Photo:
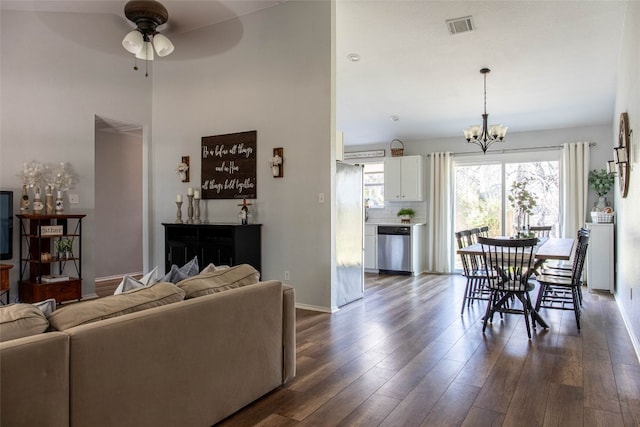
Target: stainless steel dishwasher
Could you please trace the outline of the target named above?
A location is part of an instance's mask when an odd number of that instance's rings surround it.
[[[411,273],[411,227],[407,226],[378,226],[378,268],[380,273]]]

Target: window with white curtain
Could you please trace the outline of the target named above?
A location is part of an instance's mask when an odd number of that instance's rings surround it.
[[[529,225],[553,225],[552,235],[559,236],[561,174],[560,169],[561,152],[556,150],[485,155],[487,156],[455,156],[453,168],[453,229],[456,231],[488,225],[490,236],[508,236],[514,234],[515,218],[514,210],[508,200],[509,191],[513,182],[519,182],[526,179],[530,180],[527,189],[537,197],[537,205],[529,219]],[[454,256],[455,268],[459,268],[459,257]]]

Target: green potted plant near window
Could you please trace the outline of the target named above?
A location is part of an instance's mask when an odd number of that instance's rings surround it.
[[[599,197],[599,201],[594,208],[594,211],[603,211],[606,206],[608,205],[605,197],[614,185],[614,179],[613,175],[608,173],[605,169],[597,170],[595,169],[589,172],[588,183],[597,193]]]
[[[595,169],[589,172],[588,183],[597,192],[599,199],[592,209],[591,215],[592,221],[597,223],[604,222],[613,222],[613,210],[609,205],[605,197],[614,185],[614,176],[603,169],[599,171]]]
[[[401,219],[401,223],[410,223],[413,216],[415,216],[415,211],[411,208],[403,208],[398,211],[397,216]]]
[[[533,213],[533,209],[537,206],[537,197],[526,188],[530,180],[526,179],[520,182],[514,181],[511,186],[510,193],[508,199],[516,215],[516,237],[529,237],[530,233],[528,232],[529,218]]]

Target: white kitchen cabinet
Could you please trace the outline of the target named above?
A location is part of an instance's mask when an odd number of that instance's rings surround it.
[[[587,223],[590,233],[587,254],[587,284],[589,290],[606,290],[614,294],[615,288],[614,267],[615,263],[614,256],[615,251],[614,232],[614,223]]]
[[[377,225],[373,224],[365,224],[365,230],[364,269],[367,270],[377,270]]]
[[[384,192],[385,201],[424,201],[424,187],[423,180],[424,172],[423,156],[406,156],[404,157],[385,157],[384,174],[385,185]]]

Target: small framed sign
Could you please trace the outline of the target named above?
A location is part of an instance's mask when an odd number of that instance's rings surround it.
[[[46,226],[41,226],[40,229],[40,235],[43,236],[59,236],[63,235],[63,226],[61,225],[48,225]]]
[[[385,157],[385,149],[379,150],[362,151],[356,152],[344,152],[344,160],[351,159],[374,158],[377,157]]]

